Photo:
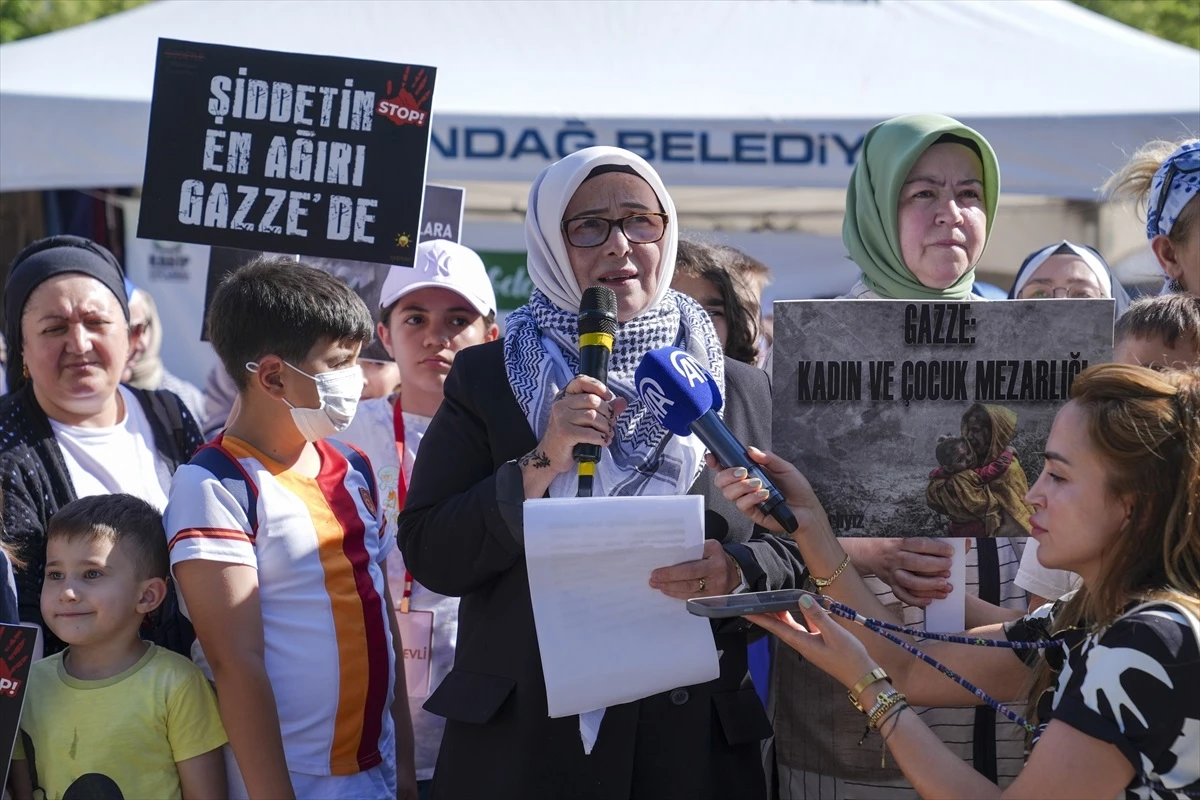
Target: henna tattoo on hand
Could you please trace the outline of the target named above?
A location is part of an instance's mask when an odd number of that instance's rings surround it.
[[[567,393],[565,388],[559,390],[554,396],[552,402],[556,402],[566,397]]]
[[[532,466],[536,469],[541,469],[550,467],[551,463],[550,459],[543,453],[536,449],[521,457],[518,461],[518,465],[523,468],[527,466]]]

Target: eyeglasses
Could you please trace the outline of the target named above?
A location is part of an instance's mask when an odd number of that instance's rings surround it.
[[[151,323],[148,319],[143,321],[132,322],[129,329],[131,337],[138,337],[148,332],[151,327]]]
[[[1074,287],[1069,289],[1060,287],[1024,286],[1018,294],[1018,299],[1046,299],[1059,298],[1082,299],[1096,299],[1104,297],[1097,289],[1089,287]]]
[[[617,219],[612,219],[590,216],[577,217],[563,221],[562,228],[567,241],[573,246],[581,248],[601,247],[608,239],[615,224],[630,243],[645,244],[656,242],[663,238],[669,218],[665,213],[640,213]]]
[[[1171,185],[1178,174],[1188,174],[1200,172],[1200,163],[1186,167],[1179,167],[1180,158],[1171,162],[1166,171],[1154,214],[1148,221],[1152,223],[1157,234],[1161,229],[1162,214],[1169,196]]]

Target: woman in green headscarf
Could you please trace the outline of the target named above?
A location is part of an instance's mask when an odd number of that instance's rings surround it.
[[[862,277],[842,299],[897,299],[931,301],[984,300],[971,294],[975,266],[982,255],[995,214],[1001,181],[994,152],[984,136],[948,116],[922,114],[902,116],[876,125],[867,133],[847,191],[843,236],[850,258],[862,269]],[[846,703],[836,684],[811,665],[793,659],[776,659],[771,673],[775,695],[775,748],[781,800],[803,797],[807,800],[841,797],[916,797],[897,767],[880,767],[878,756],[856,746],[862,732],[861,717]],[[989,600],[1022,609],[1023,592],[1011,586],[1021,557],[1011,540],[1001,537],[983,540],[967,554],[967,587],[948,587],[951,546],[930,536],[936,531],[913,531],[914,539],[841,539],[859,575],[877,576],[865,579],[884,605],[896,608],[906,625],[923,625],[923,606],[952,589],[977,594],[980,585],[999,592]],[[1022,751],[1020,737],[1003,727],[1004,741],[994,740],[995,726],[971,709],[933,709],[925,715],[958,754],[1007,784],[1015,775]]]
[[[975,266],[981,256],[995,216],[1000,183],[997,160],[991,146],[979,133],[943,115],[922,114],[899,117],[877,125],[867,134],[847,192],[843,239],[851,258],[863,272],[861,280],[845,297],[851,298],[934,300],[970,300]]]

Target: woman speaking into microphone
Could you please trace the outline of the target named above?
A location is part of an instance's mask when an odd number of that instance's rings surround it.
[[[536,288],[527,305],[507,317],[505,338],[460,353],[445,384],[445,399],[425,436],[400,522],[399,540],[413,577],[436,592],[462,597],[456,665],[425,706],[448,719],[433,788],[433,798],[529,798],[533,797],[687,799],[766,797],[758,744],[771,728],[747,674],[745,626],[723,624],[713,629],[722,670],[719,679],[606,709],[592,752],[585,756],[577,717],[549,719],[523,549],[523,503],[526,499],[577,495],[576,444],[599,445],[605,452],[594,475],[594,496],[705,495],[707,539],[702,560],[658,570],[646,579],[669,596],[685,598],[797,586],[805,576],[795,546],[750,525],[714,488],[704,469],[704,447],[692,437],[674,437],[660,426],[638,398],[632,376],[645,353],[672,344],[688,351],[715,376],[725,394],[725,423],[743,443],[760,445],[770,440],[770,389],[764,372],[726,358],[706,312],[691,299],[670,289],[679,237],[673,202],[652,166],[619,147],[592,147],[573,154],[543,170],[531,188],[525,225],[529,271]],[[584,290],[607,286],[616,294],[618,323],[606,386],[580,373],[577,316]]]

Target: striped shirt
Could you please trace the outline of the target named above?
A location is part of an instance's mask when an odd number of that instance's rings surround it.
[[[383,532],[371,486],[330,443],[315,443],[322,464],[315,479],[301,476],[233,437],[225,436],[219,444],[237,460],[257,488],[257,529],[252,527],[241,505],[209,471],[197,465],[182,465],[175,476],[164,518],[172,565],[195,558],[250,566],[257,570],[262,611],[266,669],[274,691],[288,770],[309,775],[351,775],[394,760],[390,712],[395,664],[385,604],[383,563],[395,540]],[[212,673],[198,640],[193,647],[193,658],[211,681]]]

